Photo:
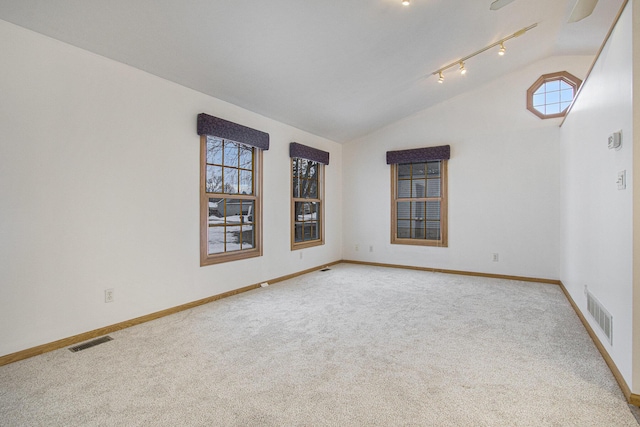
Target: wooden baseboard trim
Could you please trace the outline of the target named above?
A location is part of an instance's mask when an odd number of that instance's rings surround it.
[[[588,322],[579,308],[562,282],[560,282],[559,286],[583,325],[614,376],[625,397],[629,403],[640,407],[640,395],[632,393],[629,387],[615,363],[602,343]]]
[[[176,313],[238,294],[259,288],[260,284],[251,285],[205,298],[128,320],[118,323],[86,332],[45,344],[23,350],[0,357],[0,366],[5,365],[72,345],[143,323],[147,322]],[[303,275],[341,262],[340,260],[334,262],[277,278],[265,281],[270,284],[276,283]]]
[[[455,270],[441,269],[426,267],[410,266],[394,264],[376,263],[351,260],[343,260],[342,262],[347,263],[382,267],[406,269],[431,272],[472,276],[521,281],[533,282],[560,285],[560,280],[527,277],[495,274],[487,273],[465,271]]]

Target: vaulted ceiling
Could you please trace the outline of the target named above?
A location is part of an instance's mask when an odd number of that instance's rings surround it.
[[[545,57],[556,55],[594,55],[597,51],[624,0],[600,0],[591,16],[576,23],[566,24],[576,0],[516,0],[496,11],[488,9],[492,0],[412,0],[410,6],[402,6],[400,0],[9,0],[0,0],[0,18],[35,31],[132,66],[271,118],[338,142],[346,142]],[[468,74],[461,76],[453,69],[445,73],[445,84],[438,84],[433,71],[534,23],[539,25],[525,34],[505,43],[507,55],[498,57],[496,48],[467,61]]]

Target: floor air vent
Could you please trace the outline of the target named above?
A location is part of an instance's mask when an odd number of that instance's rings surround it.
[[[330,268],[326,267],[320,270],[321,272],[330,271]]]
[[[613,320],[611,315],[593,295],[589,292],[587,292],[587,305],[588,311],[599,326],[602,331],[608,339],[610,344],[612,345],[612,320]]]
[[[69,348],[70,351],[75,352],[81,351],[95,346],[109,341],[113,340],[110,336],[105,336],[100,338],[77,345]]]

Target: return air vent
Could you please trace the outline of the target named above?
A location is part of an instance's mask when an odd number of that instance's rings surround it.
[[[610,344],[613,344],[612,340],[613,338],[612,333],[613,325],[613,321],[612,316],[593,295],[589,292],[587,292],[587,305],[588,311],[599,326],[602,331],[608,339]]]
[[[112,338],[108,336],[103,336],[105,337],[98,338],[94,340],[83,343],[69,348],[70,351],[75,352],[81,351],[95,346],[109,341],[113,340]]]

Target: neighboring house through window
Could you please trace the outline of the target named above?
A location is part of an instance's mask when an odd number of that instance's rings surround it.
[[[324,168],[329,162],[329,153],[324,151],[296,143],[290,143],[292,189],[291,210],[291,250],[324,244]]]
[[[442,146],[387,152],[387,163],[391,165],[391,244],[397,244],[436,246],[447,247],[447,162],[450,156],[450,145]]]
[[[198,117],[198,132],[201,136],[201,232],[200,245],[202,266],[212,264],[260,256],[262,255],[262,200],[261,195],[262,151],[269,148],[269,135],[265,133],[201,113]]]

